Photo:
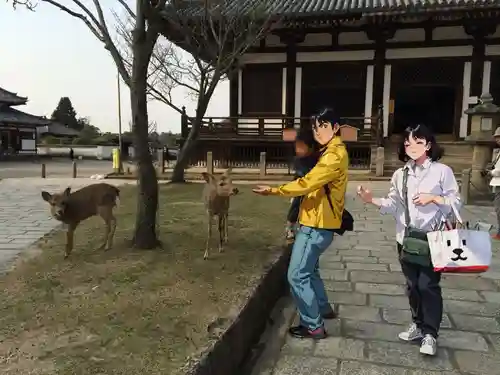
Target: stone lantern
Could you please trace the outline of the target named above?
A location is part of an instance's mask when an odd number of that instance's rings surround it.
[[[500,107],[494,104],[492,96],[488,93],[484,93],[480,99],[480,103],[464,112],[470,116],[471,126],[471,134],[465,140],[473,146],[472,170],[471,170],[470,181],[474,188],[480,191],[487,192],[489,188],[486,180],[482,174],[489,162],[491,162],[494,145],[493,134],[494,130],[500,125]]]

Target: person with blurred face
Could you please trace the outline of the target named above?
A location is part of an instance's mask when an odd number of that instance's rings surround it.
[[[375,198],[371,191],[361,186],[358,187],[358,194],[363,202],[376,206],[382,214],[391,214],[396,219],[396,237],[398,256],[402,271],[406,279],[408,299],[412,316],[412,321],[407,330],[400,333],[398,337],[404,341],[415,341],[420,343],[420,353],[427,355],[436,355],[437,340],[443,313],[443,299],[440,285],[441,273],[435,272],[429,254],[414,257],[408,256],[403,245],[410,232],[421,233],[425,238],[427,232],[439,230],[454,208],[458,212],[461,205],[458,185],[453,172],[449,166],[438,162],[443,153],[430,129],[423,125],[407,128],[398,151],[399,160],[406,164],[392,175],[390,190],[386,198]]]
[[[298,134],[295,141],[295,152],[296,156],[294,164],[294,168],[295,172],[294,177],[296,179],[305,176],[316,164],[319,156],[318,153],[318,148],[313,136],[312,129],[302,129]],[[286,241],[290,244],[295,241],[296,228],[299,214],[300,204],[302,200],[302,196],[292,198],[290,208],[287,215],[286,236]]]
[[[311,119],[311,127],[312,135],[319,148],[319,159],[313,168],[303,176],[289,183],[277,187],[263,186],[257,186],[253,192],[262,195],[279,195],[287,197],[296,197],[303,196],[299,212],[299,220],[300,226],[292,249],[292,253],[287,275],[291,289],[300,317],[300,324],[288,330],[293,337],[304,338],[321,339],[326,337],[327,333],[324,327],[324,319],[334,319],[336,315],[328,300],[319,272],[319,259],[321,255],[332,243],[335,233],[342,229],[342,222],[348,175],[348,156],[346,148],[338,134],[339,130],[339,121],[332,109],[325,109]]]

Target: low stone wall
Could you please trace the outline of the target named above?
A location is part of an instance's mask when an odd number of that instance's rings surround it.
[[[289,246],[272,262],[255,287],[246,303],[237,316],[224,333],[206,347],[199,356],[188,361],[183,372],[187,375],[233,375],[238,374],[238,370],[241,366],[252,348],[258,341],[265,329],[267,321],[276,302],[283,296],[287,289],[286,274],[291,252],[291,246]]]

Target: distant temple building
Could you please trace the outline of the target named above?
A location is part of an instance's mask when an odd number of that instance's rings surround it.
[[[26,104],[28,99],[25,97],[21,97],[16,94],[0,88],[0,156],[21,154],[26,155],[36,155],[37,151],[37,127],[45,126],[51,124],[51,121],[45,118],[28,114],[12,107]]]

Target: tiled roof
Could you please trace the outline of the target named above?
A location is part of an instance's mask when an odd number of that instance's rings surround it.
[[[51,121],[45,118],[28,114],[18,110],[11,108],[8,107],[4,108],[0,108],[0,124],[11,125],[26,125],[41,126],[50,124]]]
[[[37,133],[40,134],[44,134],[46,133],[53,134],[61,136],[77,136],[81,133],[80,132],[74,129],[66,127],[66,126],[60,123],[54,122],[53,122],[48,125],[41,127],[37,128]]]
[[[13,93],[4,89],[0,87],[0,103],[3,103],[13,105],[21,105],[26,103],[27,102],[27,98],[18,96],[16,93]]]
[[[284,15],[294,17],[300,17],[323,16],[359,13],[388,13],[394,11],[401,11],[411,13],[417,13],[423,11],[446,9],[463,9],[500,8],[500,0],[301,0],[219,0],[221,13],[230,16],[247,14],[256,9],[260,8],[266,14]],[[184,0],[179,4],[193,16],[201,13],[202,9],[200,0]],[[218,0],[213,0],[214,4]]]

